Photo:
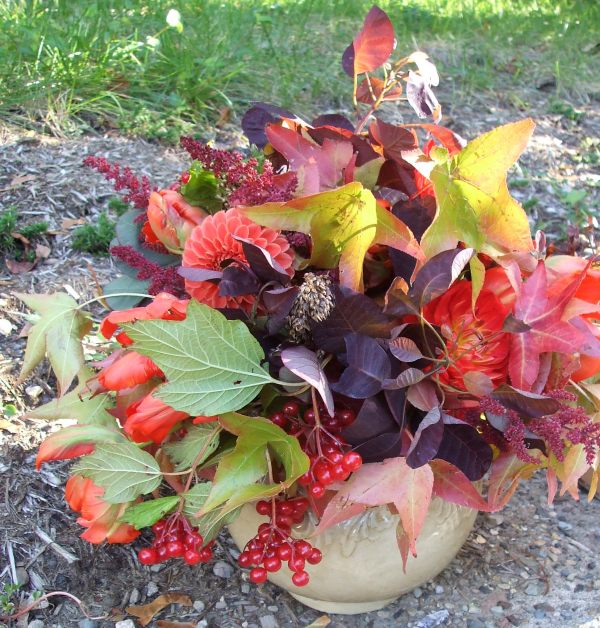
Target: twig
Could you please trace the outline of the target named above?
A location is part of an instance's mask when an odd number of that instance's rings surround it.
[[[67,561],[70,564],[75,562],[79,560],[77,556],[65,549],[57,543],[42,529],[37,525],[35,529],[35,534],[52,550]]]
[[[54,596],[64,596],[70,599],[76,603],[81,611],[88,620],[103,620],[107,618],[109,614],[105,614],[101,616],[91,616],[86,610],[82,601],[70,593],[62,591],[55,591],[43,595],[35,600],[30,604],[16,613],[9,615],[0,615],[0,621],[11,621],[19,617],[28,613],[42,602]]]
[[[6,540],[6,548],[9,560],[10,565],[11,577],[13,581],[13,584],[18,585],[18,578],[16,570],[16,566],[11,542]]]

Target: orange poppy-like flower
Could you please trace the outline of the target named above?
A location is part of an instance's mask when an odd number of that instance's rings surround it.
[[[143,232],[147,241],[152,242],[160,241],[168,250],[174,253],[181,254],[184,245],[195,226],[199,225],[208,214],[202,208],[189,204],[179,192],[169,189],[164,189],[157,192],[152,192],[149,198],[147,213],[148,222],[144,225]]]
[[[130,525],[118,521],[130,503],[111,504],[102,499],[104,489],[94,484],[91,479],[77,475],[71,477],[67,482],[65,490],[65,498],[70,507],[76,512],[81,513],[77,522],[87,529],[80,537],[93,544],[99,544],[106,540],[110,543],[129,543],[139,536],[140,532]]]
[[[163,377],[164,375],[161,369],[148,357],[133,351],[127,351],[120,354],[113,362],[104,368],[98,375],[98,381],[106,390],[118,391],[130,388],[140,384],[144,384],[154,377]]]
[[[186,316],[187,305],[190,300],[181,300],[168,293],[160,293],[154,297],[152,302],[146,306],[133,308],[126,310],[116,310],[112,312],[104,318],[100,325],[100,331],[105,338],[110,339],[118,329],[122,323],[129,323],[138,320],[184,320]],[[119,333],[117,339],[122,345],[129,345],[133,342],[123,333]]]
[[[176,410],[149,394],[128,406],[125,411],[126,417],[124,430],[133,441],[140,443],[151,441],[157,444],[161,443],[175,426],[190,415]]]
[[[600,268],[589,264],[587,259],[564,255],[550,256],[546,262],[549,284],[549,294],[563,294],[585,270],[585,273],[566,308],[564,318],[580,316],[582,324],[592,337],[600,340]],[[575,381],[582,381],[600,373],[600,358],[595,356],[580,354],[579,359],[579,367],[570,377]]]
[[[425,306],[424,315],[429,322],[439,327],[446,342],[446,349],[450,364],[438,373],[440,381],[460,390],[466,390],[464,375],[469,372],[479,372],[489,377],[495,387],[506,381],[510,340],[510,335],[502,331],[504,321],[510,310],[510,306],[497,297],[485,283],[473,311],[472,304],[472,283],[466,279],[457,282],[444,294]],[[502,279],[494,274],[493,279]]]
[[[227,211],[220,211],[206,219],[194,229],[185,246],[182,263],[184,267],[214,270],[223,270],[223,264],[234,260],[247,263],[241,243],[233,237],[241,237],[266,250],[279,265],[292,276],[293,272],[291,268],[293,257],[288,253],[289,243],[279,232],[267,227],[263,227],[253,222],[234,208]],[[255,298],[252,294],[236,297],[220,296],[218,285],[205,281],[194,281],[185,279],[186,290],[193,298],[214,308],[239,308],[250,311]]]

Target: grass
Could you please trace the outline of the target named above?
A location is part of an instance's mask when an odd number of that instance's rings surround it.
[[[111,241],[115,237],[116,223],[109,218],[107,214],[103,212],[98,217],[96,224],[86,224],[79,227],[73,233],[71,244],[72,248],[81,252],[85,252],[101,256],[107,256],[109,251]]]
[[[275,102],[308,117],[324,105],[334,108],[349,103],[350,81],[340,70],[340,55],[359,27],[372,0],[145,0],[0,0],[0,115],[24,126],[41,123],[56,134],[71,134],[90,127],[116,127],[126,132],[174,142],[178,135],[215,120],[229,108],[239,115],[252,99]],[[583,0],[379,0],[395,24],[399,50],[407,53],[417,46],[431,54],[447,84],[464,94],[494,90],[504,93],[538,84],[541,79],[551,81],[557,99],[578,101],[599,90],[600,56],[597,49],[600,3]],[[182,32],[166,23],[167,12],[175,8],[181,13]]]
[[[27,225],[18,225],[19,217],[16,207],[11,207],[0,212],[0,256],[12,256],[19,260],[25,259],[32,256],[31,262],[35,257],[34,251],[26,251],[22,241],[19,236],[31,241],[47,233],[48,229],[48,223],[44,221],[33,222]]]

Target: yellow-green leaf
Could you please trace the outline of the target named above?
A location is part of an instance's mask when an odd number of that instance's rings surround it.
[[[428,259],[445,250],[453,249],[459,241],[494,258],[511,253],[527,252],[533,249],[528,219],[522,207],[509,193],[506,180],[506,173],[526,147],[535,125],[530,118],[521,121],[504,125],[482,135],[471,142],[459,153],[444,163],[433,168],[431,175],[437,201],[437,211],[434,220],[422,237],[421,245]]]
[[[337,189],[295,199],[286,203],[268,203],[260,206],[240,208],[243,213],[256,223],[276,229],[285,229],[303,232],[312,237],[312,255],[306,264],[322,268],[334,268],[339,265],[341,283],[356,291],[361,290],[364,256],[372,244],[380,243],[397,249],[422,260],[422,252],[410,229],[392,214],[377,204],[374,195],[360,183],[355,181]]]
[[[63,393],[69,388],[75,377],[85,364],[81,340],[91,329],[92,323],[87,314],[77,309],[78,305],[74,299],[65,293],[55,293],[53,294],[16,294],[27,306],[36,312],[37,316],[33,325],[29,331],[27,345],[20,375],[21,380],[27,377],[42,360],[47,355],[58,382],[59,392]]]

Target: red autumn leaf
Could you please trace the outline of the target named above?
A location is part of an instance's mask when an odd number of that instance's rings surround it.
[[[350,503],[372,507],[389,504],[393,504],[399,513],[403,529],[408,538],[408,547],[414,556],[416,556],[416,541],[425,519],[431,500],[433,485],[433,473],[428,464],[412,470],[407,464],[405,458],[399,457],[388,459],[380,463],[364,464],[338,492],[337,497]]]
[[[367,15],[361,29],[350,45],[343,53],[342,63],[344,71],[350,76],[375,70],[388,60],[395,46],[395,38],[393,26],[387,14],[378,7],[374,5]]]
[[[434,474],[433,494],[449,502],[475,509],[481,511],[488,511],[488,504],[471,481],[456,467],[447,461],[446,460],[433,460],[430,464]]]
[[[449,156],[452,157],[463,149],[466,145],[466,141],[456,133],[446,127],[434,124],[424,123],[425,124],[415,125],[425,130],[429,133],[441,143],[443,147],[449,151]]]
[[[402,163],[405,161],[403,154],[418,148],[418,141],[415,132],[397,125],[387,123],[377,119],[369,125],[369,136],[376,150],[381,151],[384,157]]]
[[[488,488],[488,512],[495,512],[501,510],[508,502],[516,490],[521,479],[529,479],[538,467],[537,465],[520,460],[515,454],[507,452],[508,453],[501,453],[492,463]],[[535,450],[528,452],[534,456]]]
[[[529,391],[536,380],[540,366],[540,354],[548,352],[570,354],[580,351],[586,340],[586,335],[572,324],[575,319],[568,321],[562,320],[565,309],[580,282],[579,276],[559,294],[548,296],[548,285],[545,263],[539,262],[534,272],[522,286],[514,307],[514,317],[527,325],[530,329],[521,333],[511,334],[511,344],[509,364],[509,372],[512,384],[517,388]]]

